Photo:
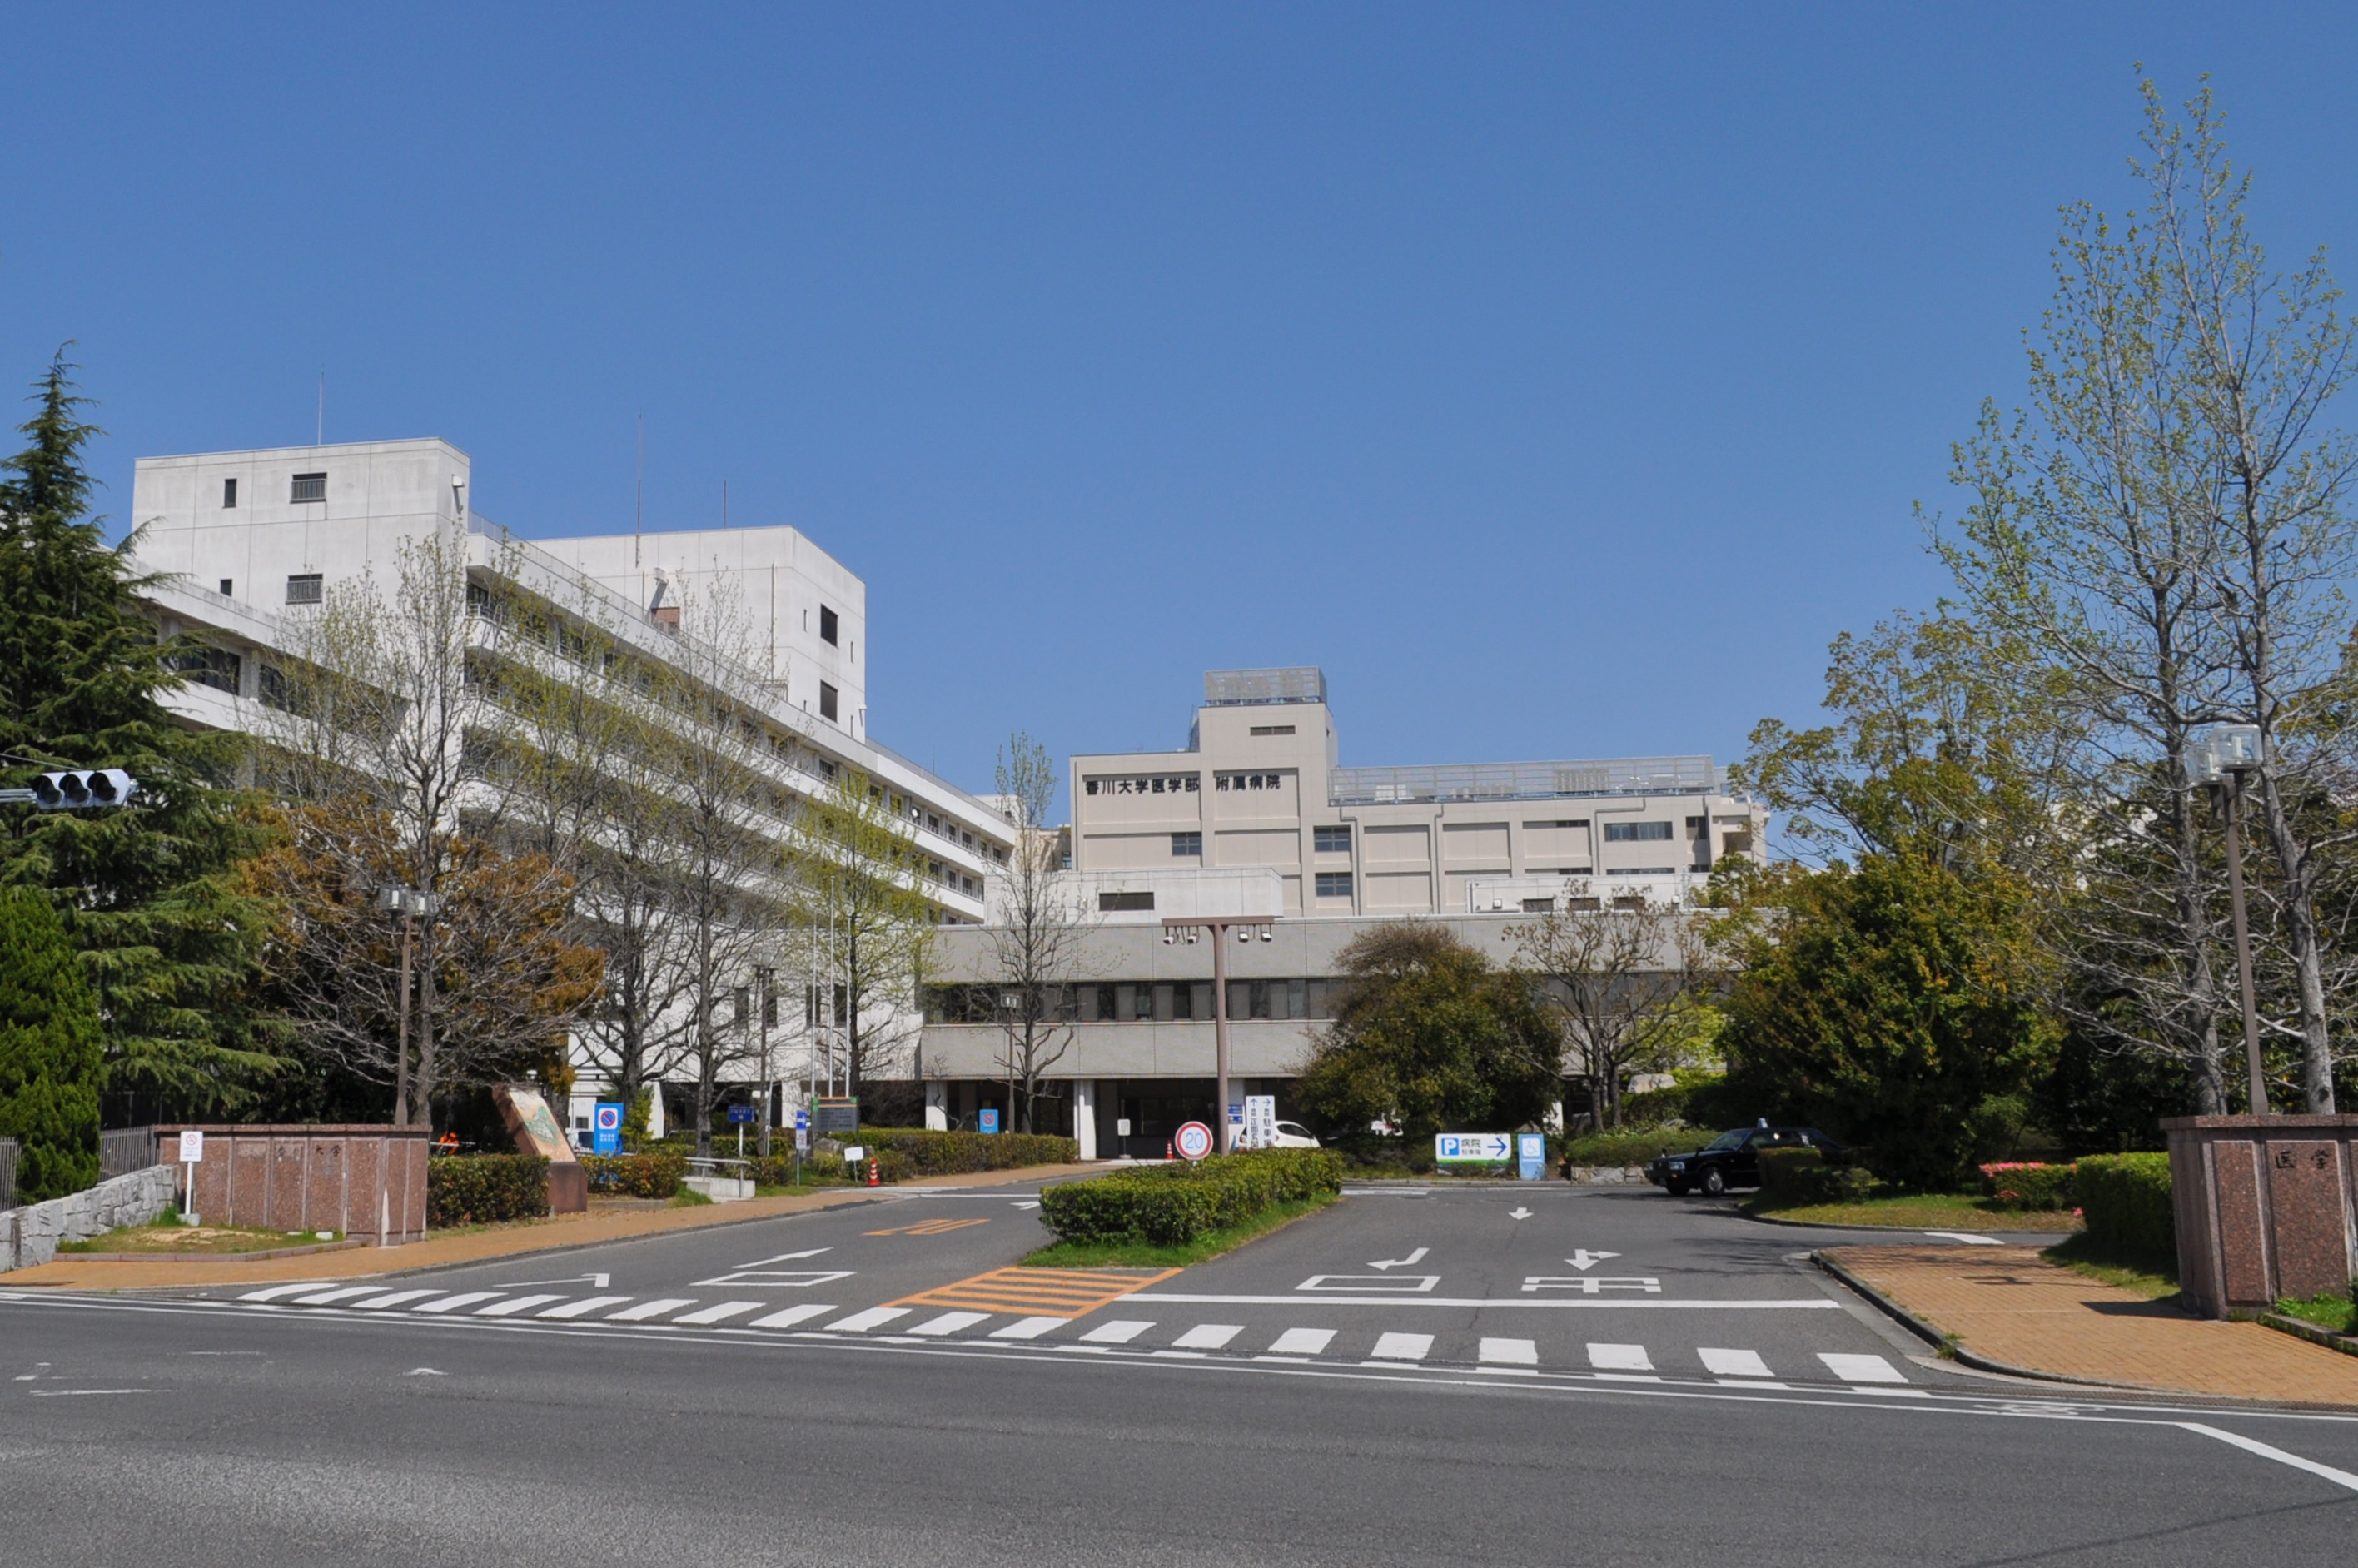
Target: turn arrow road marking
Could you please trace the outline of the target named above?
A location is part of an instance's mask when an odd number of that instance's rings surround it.
[[[1421,1246],[1407,1257],[1396,1260],[1368,1262],[1368,1267],[1385,1271],[1393,1267],[1412,1265],[1423,1260],[1430,1249]]]

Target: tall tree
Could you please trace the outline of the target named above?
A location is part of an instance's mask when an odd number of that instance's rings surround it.
[[[808,986],[814,1029],[836,1032],[832,1054],[849,1094],[859,1095],[865,1082],[894,1076],[921,1023],[918,987],[933,945],[935,905],[923,891],[931,871],[886,788],[859,770],[838,765],[830,786],[814,792],[795,815],[790,844],[794,884],[790,959]]]
[[[1544,913],[1535,921],[1509,926],[1520,970],[1541,982],[1541,994],[1562,1022],[1569,1063],[1595,1086],[1614,1128],[1621,1125],[1623,1083],[1630,1074],[1672,1066],[1671,1056],[1695,1032],[1689,1003],[1713,979],[1694,911],[1639,897],[1602,909],[1584,881],[1566,883],[1564,906]]]
[[[993,906],[987,935],[990,952],[989,985],[995,996],[1002,1041],[1000,1065],[1022,1131],[1033,1131],[1045,1074],[1066,1054],[1074,1036],[1065,1000],[1080,974],[1086,937],[1094,924],[1066,871],[1052,819],[1058,777],[1046,750],[1026,733],[1012,734],[997,757],[995,781],[998,802],[1015,830],[1016,847],[1002,872],[990,879]]]
[[[198,653],[193,642],[161,636],[136,597],[156,579],[137,573],[130,558],[138,535],[111,548],[89,506],[92,486],[81,453],[93,434],[61,351],[37,385],[27,448],[0,470],[0,783],[20,787],[47,768],[123,767],[141,783],[134,806],[97,813],[37,813],[28,807],[0,807],[9,828],[0,881],[45,889],[58,904],[100,1006],[109,1086],[150,1094],[187,1114],[231,1109],[280,1064],[276,1034],[254,1002],[254,958],[270,912],[238,890],[233,867],[262,842],[256,820],[232,787],[240,747],[233,737],[196,735],[175,724],[162,699],[181,684],[175,666]]]
[[[102,1034],[97,1006],[59,916],[35,889],[0,889],[0,1134],[21,1143],[17,1182],[20,1202],[33,1203],[82,1190],[99,1180],[99,1083],[102,1067]]]

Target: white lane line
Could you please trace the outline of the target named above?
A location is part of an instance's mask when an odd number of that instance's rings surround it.
[[[373,1283],[356,1287],[346,1287],[297,1297],[294,1299],[293,1304],[307,1305],[320,1305],[358,1296],[374,1293],[382,1289],[381,1285]]]
[[[1370,1355],[1373,1360],[1421,1361],[1429,1354],[1433,1339],[1433,1336],[1407,1333],[1388,1332],[1380,1335]]]
[[[1654,1370],[1647,1351],[1643,1346],[1617,1344],[1588,1343],[1586,1348],[1591,1367],[1596,1369],[1627,1372],[1650,1372]]]
[[[1535,1341],[1521,1338],[1483,1337],[1479,1342],[1477,1359],[1483,1364],[1534,1367],[1538,1364]]]
[[[1293,1327],[1284,1331],[1269,1347],[1269,1353],[1274,1355],[1314,1356],[1322,1352],[1336,1336],[1336,1330]]]
[[[859,1312],[825,1325],[827,1331],[863,1332],[908,1315],[909,1308],[878,1307]]]
[[[278,1285],[243,1293],[236,1299],[252,1302],[265,1302],[310,1291],[316,1291],[331,1281],[312,1281],[291,1284]]]
[[[1883,1357],[1876,1355],[1819,1353],[1818,1358],[1838,1378],[1847,1382],[1859,1383],[1904,1384],[1909,1380]]]
[[[1062,1326],[1069,1321],[1065,1318],[1044,1316],[1027,1316],[1014,1323],[993,1331],[988,1337],[994,1339],[1022,1340],[1035,1339],[1058,1327]]]
[[[2310,1474],[2351,1490],[2358,1490],[2358,1476],[2269,1445],[2241,1434],[2197,1422],[2186,1422],[2176,1423],[2186,1430],[2207,1436],[2250,1453]]]
[[[1174,1348],[1187,1350],[1217,1350],[1222,1348],[1242,1330],[1242,1325],[1204,1324],[1191,1328],[1173,1341]]]
[[[806,1303],[779,1311],[753,1320],[748,1326],[755,1328],[786,1328],[812,1318],[838,1311],[838,1307],[833,1304]]]
[[[1926,1235],[1966,1244],[1999,1246],[2005,1244],[1997,1238],[1973,1233],[1952,1231],[1925,1231]]]
[[[578,1318],[607,1307],[618,1306],[630,1302],[630,1296],[590,1296],[538,1313],[537,1317],[562,1320]]]
[[[1700,1348],[1697,1353],[1706,1370],[1719,1378],[1768,1379],[1773,1375],[1758,1352],[1742,1349]]]
[[[1094,1344],[1109,1345],[1126,1344],[1154,1326],[1153,1321],[1135,1320],[1112,1320],[1080,1336],[1083,1341]]]
[[[673,1320],[675,1324],[698,1325],[716,1324],[757,1309],[766,1303],[757,1301],[730,1301],[680,1316]]]
[[[471,1315],[492,1316],[507,1316],[526,1311],[534,1307],[565,1300],[560,1294],[536,1294],[514,1298],[479,1309]]]
[[[1673,1299],[1652,1297],[1585,1297],[1441,1298],[1411,1293],[1348,1295],[1342,1294],[1243,1295],[1161,1292],[1136,1292],[1115,1299],[1125,1303],[1258,1304],[1300,1307],[1314,1298],[1318,1306],[1365,1305],[1401,1308],[1449,1308],[1632,1311],[1671,1309],[1728,1311],[1842,1311],[1842,1303],[1829,1298],[1789,1299]]]
[[[1736,1388],[1786,1390],[1790,1391],[1792,1385],[1780,1381],[1730,1378],[1718,1378],[1714,1380],[1721,1386]]]
[[[407,1309],[415,1313],[432,1314],[448,1314],[466,1306],[498,1299],[506,1292],[495,1291],[464,1292],[445,1296],[438,1300],[425,1302]]]
[[[968,1311],[954,1311],[942,1314],[923,1323],[910,1327],[906,1332],[913,1336],[939,1336],[956,1334],[988,1320],[991,1314]]]
[[[388,1308],[442,1293],[437,1289],[412,1289],[385,1293],[349,1303],[352,1308],[371,1310]]]
[[[660,1298],[634,1305],[607,1315],[603,1321],[615,1322],[641,1322],[695,1304],[695,1298]]]

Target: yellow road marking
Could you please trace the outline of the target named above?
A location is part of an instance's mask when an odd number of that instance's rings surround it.
[[[990,1223],[989,1217],[959,1219],[935,1218],[903,1227],[871,1231],[863,1234],[870,1236],[911,1235],[936,1235],[969,1227]]]
[[[897,1306],[945,1306],[1032,1315],[1077,1318],[1130,1292],[1171,1278],[1182,1271],[1064,1270],[1011,1267],[990,1271],[887,1303]]]

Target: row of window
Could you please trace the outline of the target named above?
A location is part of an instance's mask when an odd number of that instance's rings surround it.
[[[1056,987],[1048,1011],[1062,1022],[1207,1022],[1214,1018],[1213,984],[1209,981],[1094,983]],[[1334,1017],[1334,1004],[1347,982],[1322,979],[1283,979],[1228,981],[1228,1016],[1234,1020],[1321,1020]],[[925,994],[925,1021],[935,1023],[993,1023],[999,1022],[1001,1008],[1018,1005],[1013,994],[997,985],[928,986]]]
[[[323,472],[292,475],[289,503],[321,503],[325,501],[327,475]],[[239,481],[233,477],[223,480],[222,504],[223,509],[235,509],[239,503]]]

